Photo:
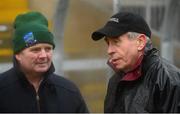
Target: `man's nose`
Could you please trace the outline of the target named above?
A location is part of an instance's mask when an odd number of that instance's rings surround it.
[[[47,56],[47,54],[45,50],[46,49],[42,49],[40,52],[39,57],[42,58]]]
[[[108,45],[107,53],[110,55],[113,53],[114,53],[115,50],[113,45],[111,44]]]

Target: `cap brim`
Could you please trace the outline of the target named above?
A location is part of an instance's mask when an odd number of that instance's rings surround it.
[[[115,28],[111,27],[104,27],[100,29],[94,32],[93,32],[91,36],[94,41],[96,41],[102,39],[104,37],[116,37],[125,33],[125,31]]]

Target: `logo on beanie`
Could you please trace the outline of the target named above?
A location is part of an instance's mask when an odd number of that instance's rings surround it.
[[[34,37],[33,32],[30,32],[26,34],[25,35],[23,38],[25,42],[27,47],[31,46],[37,42],[37,41]]]

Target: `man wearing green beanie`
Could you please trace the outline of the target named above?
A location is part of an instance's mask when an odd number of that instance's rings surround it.
[[[52,62],[53,48],[54,50],[55,46],[53,39],[53,35],[48,29],[48,22],[46,18],[42,14],[38,12],[26,12],[28,13],[21,14],[17,16],[14,22],[13,48],[14,55],[13,59],[14,65],[11,69],[5,72],[0,75],[0,112],[26,112],[30,113],[35,112],[53,112],[60,113],[58,112],[80,113],[84,113],[89,112],[79,90],[72,82],[58,75],[54,74],[55,69]]]

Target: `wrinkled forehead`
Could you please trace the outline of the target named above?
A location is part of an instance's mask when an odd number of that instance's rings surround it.
[[[49,47],[53,48],[53,45],[52,45],[48,43],[38,43],[33,45],[29,47],[26,48],[30,48],[41,47]]]
[[[37,43],[39,44],[35,44],[29,47],[25,48],[18,53],[16,54],[27,52],[25,51],[29,51],[35,49],[46,49],[44,48],[52,49],[53,51],[53,46],[51,44],[47,43]]]

